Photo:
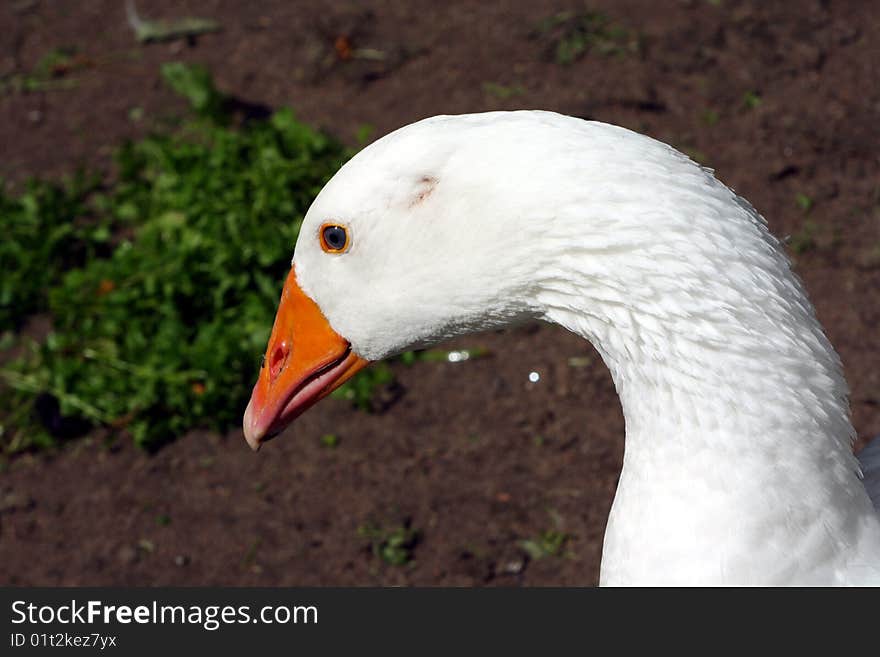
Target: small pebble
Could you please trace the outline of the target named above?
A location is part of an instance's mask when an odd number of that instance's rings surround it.
[[[130,545],[126,545],[121,548],[118,553],[118,560],[124,565],[132,565],[138,561],[138,554],[136,549]]]
[[[516,560],[512,560],[505,563],[502,568],[503,572],[511,574],[519,574],[523,569],[525,564],[523,560],[518,559]]]

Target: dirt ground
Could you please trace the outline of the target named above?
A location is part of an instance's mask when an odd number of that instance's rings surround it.
[[[137,45],[118,0],[63,1],[23,0],[0,5],[0,77],[27,73],[52,49],[72,46],[81,56],[70,88],[0,94],[0,177],[16,182],[31,174],[55,178],[80,166],[109,168],[111,150],[124,139],[144,134],[155,121],[186,110],[158,79],[160,62],[182,60],[207,64],[224,92],[271,107],[292,106],[300,117],[354,144],[361,125],[373,125],[373,138],[427,115],[536,107],[621,124],[672,144],[708,165],[764,214],[776,236],[792,236],[793,257],[832,341],[843,358],[852,392],[853,419],[861,439],[880,434],[880,6],[868,2],[598,1],[588,3],[633,34],[632,46],[617,54],[588,53],[570,65],[558,64],[536,28],[542,19],[586,6],[575,2],[438,3],[429,1],[357,3],[139,0],[138,9],[149,18],[194,15],[218,19],[223,31],[186,41]],[[126,443],[107,448],[97,435],[70,443],[55,453],[18,456],[0,476],[0,583],[22,585],[587,585],[596,583],[606,517],[613,497],[623,452],[623,419],[609,374],[588,344],[556,327],[536,325],[459,340],[458,346],[489,348],[491,357],[470,362],[394,365],[403,393],[386,411],[368,416],[332,399],[318,405],[257,455],[249,451],[239,430],[224,436],[195,432],[150,457]],[[363,527],[418,529],[409,564],[390,566],[374,554]],[[557,555],[534,559],[521,544],[552,531],[567,537]],[[340,58],[339,36],[358,53],[380,51],[382,58]],[[334,450],[320,444],[327,432],[341,437]]]

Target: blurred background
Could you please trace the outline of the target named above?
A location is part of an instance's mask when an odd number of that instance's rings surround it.
[[[257,455],[248,450],[238,424],[260,361],[302,214],[324,182],[357,149],[402,125],[435,114],[535,107],[619,124],[670,143],[706,166],[755,205],[787,247],[846,369],[860,441],[880,432],[880,6],[863,2],[722,0],[545,2],[309,2],[8,0],[0,6],[0,229],[0,470],[0,583],[20,585],[583,585],[597,582],[601,543],[623,452],[623,419],[609,374],[590,345],[556,327],[536,324],[470,338],[382,363],[309,412]]]

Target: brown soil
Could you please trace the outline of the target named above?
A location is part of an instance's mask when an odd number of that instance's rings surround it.
[[[360,125],[373,124],[376,137],[426,115],[518,108],[542,108],[622,124],[673,144],[709,165],[767,216],[775,235],[793,235],[802,252],[793,254],[821,318],[847,369],[856,427],[862,439],[880,433],[880,85],[880,8],[867,2],[595,1],[590,4],[639,36],[639,51],[607,56],[592,52],[568,67],[554,63],[544,40],[531,36],[538,21],[576,3],[498,3],[376,2],[369,6],[322,3],[140,0],[140,11],[152,17],[209,16],[221,21],[224,31],[185,42],[136,46],[118,0],[75,2],[22,1],[0,6],[0,75],[27,72],[51,49],[72,45],[82,54],[74,88],[0,95],[0,176],[19,182],[25,175],[58,176],[82,165],[107,167],[113,147],[185,108],[158,80],[159,63],[179,59],[209,64],[221,89],[251,103],[294,106],[299,116],[353,143]],[[30,585],[169,584],[340,585],[344,584],[503,585],[590,584],[596,582],[604,527],[621,463],[623,420],[609,375],[589,345],[555,327],[537,325],[458,341],[460,346],[487,346],[494,356],[464,364],[395,365],[404,395],[385,412],[366,416],[340,401],[324,401],[256,456],[248,450],[238,430],[224,437],[197,432],[149,457],[126,444],[108,449],[97,436],[73,442],[56,453],[16,457],[0,477],[0,583]],[[421,533],[408,566],[391,566],[376,557],[358,529],[371,524],[389,529],[407,524]],[[530,559],[519,542],[558,529],[569,536],[558,556]],[[385,60],[340,59],[333,42],[342,35],[355,48],[381,50]],[[335,450],[320,445],[326,432],[341,436]],[[813,201],[807,213],[795,201],[800,193]],[[572,368],[571,357],[587,357],[590,365]],[[756,107],[744,101],[749,92],[761,97]],[[542,375],[537,385],[526,378],[533,369]]]

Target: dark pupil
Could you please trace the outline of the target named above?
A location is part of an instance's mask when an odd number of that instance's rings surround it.
[[[329,226],[324,229],[324,239],[328,246],[333,249],[340,249],[344,247],[346,239],[346,234],[344,229],[338,226]]]

